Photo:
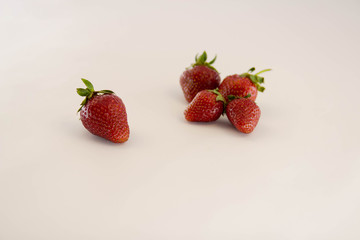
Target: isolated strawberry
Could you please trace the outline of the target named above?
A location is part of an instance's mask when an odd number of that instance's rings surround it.
[[[200,57],[195,56],[195,62],[190,68],[185,70],[182,74],[180,78],[180,84],[182,88],[185,98],[189,102],[191,102],[198,92],[208,89],[214,89],[218,87],[220,83],[220,76],[216,69],[212,65],[215,61],[217,56],[212,60],[210,62],[206,62],[207,58],[207,53],[204,51]]]
[[[249,94],[251,95],[250,99],[255,101],[257,96],[258,91],[262,92],[266,89],[259,84],[264,83],[264,78],[258,75],[261,73],[272,70],[270,69],[266,69],[259,72],[255,74],[251,74],[256,68],[252,68],[247,72],[239,75],[237,74],[231,75],[226,77],[219,86],[219,91],[227,100],[227,96],[232,95],[241,97],[245,97]]]
[[[213,90],[203,90],[199,92],[191,102],[186,109],[184,113],[186,120],[194,122],[209,122],[217,120],[221,115],[223,113],[225,100],[222,96],[217,89]]]
[[[260,109],[252,99],[248,98],[234,98],[234,96],[229,96],[230,101],[226,107],[226,114],[231,123],[241,132],[246,133],[251,133],[256,126],[259,120],[261,113]]]
[[[82,79],[87,88],[85,89],[81,88],[77,88],[77,93],[81,96],[85,97],[78,112],[80,111],[80,118],[85,128],[93,134],[104,138],[116,143],[121,143],[127,141],[129,137],[129,128],[127,120],[127,115],[125,105],[119,97],[115,95],[113,91],[107,90],[95,91],[93,86],[87,79]]]

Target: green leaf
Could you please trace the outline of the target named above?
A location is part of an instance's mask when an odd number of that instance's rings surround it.
[[[249,69],[248,72],[249,73],[253,72],[254,70],[255,72],[255,67],[253,67]]]
[[[204,57],[204,62],[206,62],[207,58],[207,54],[205,50],[203,53]]]
[[[227,98],[231,101],[235,99],[240,98],[239,96],[232,95],[228,95]]]
[[[79,111],[77,111],[78,113],[87,102],[88,100],[87,96],[82,102],[80,105],[82,106],[77,110]]]
[[[83,78],[81,78],[81,79],[89,90],[92,92],[94,91],[94,88],[90,81],[87,80]]]
[[[100,90],[102,91],[97,91],[97,93],[111,94],[115,93],[114,92],[110,90]]]
[[[80,106],[81,104],[82,106],[86,104],[88,100],[88,98],[86,98],[81,102]]]
[[[257,83],[257,77],[254,75],[249,75],[250,80],[255,84]]]
[[[216,96],[216,101],[220,101],[224,103],[226,103],[226,101],[224,97],[220,94]]]
[[[259,85],[258,84],[257,89],[258,91],[263,92],[264,92],[265,88]]]
[[[264,83],[264,77],[259,76],[255,75],[258,83]]]
[[[248,73],[243,73],[238,76],[242,77],[248,77],[252,76]]]
[[[218,88],[210,90],[208,90],[208,91],[213,93],[217,95],[216,97],[216,101],[222,101],[225,105],[226,101],[224,97],[223,97],[221,93],[220,93]]]
[[[86,96],[90,95],[90,91],[88,89],[78,88],[77,89],[77,93],[81,96]]]
[[[212,59],[209,63],[210,65],[214,63],[217,57],[217,55],[215,55],[214,59]]]
[[[202,64],[206,62],[207,56],[207,54],[205,50],[202,55],[199,57],[197,62]]]
[[[216,55],[210,62],[206,62],[207,58],[207,54],[205,50],[200,57],[198,57],[198,53],[195,58],[195,63],[191,64],[191,67],[200,66],[205,66],[217,72],[218,72],[212,65],[215,61],[217,57]]]
[[[247,95],[243,97],[245,98],[250,98],[251,96],[251,94],[247,94]]]

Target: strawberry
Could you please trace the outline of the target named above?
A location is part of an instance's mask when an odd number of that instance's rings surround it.
[[[220,76],[216,69],[212,65],[215,61],[217,56],[212,60],[210,62],[206,62],[207,58],[207,53],[204,51],[202,55],[198,58],[196,54],[194,65],[192,63],[192,67],[185,70],[182,74],[180,78],[180,84],[182,88],[185,98],[189,102],[191,102],[198,92],[208,89],[214,89],[218,87],[220,83]]]
[[[230,100],[226,107],[226,114],[231,123],[235,126],[238,131],[245,133],[251,133],[256,126],[259,120],[261,113],[260,109],[252,99],[248,98],[237,98],[233,96],[229,96]]]
[[[129,137],[129,128],[127,120],[127,115],[125,106],[121,99],[115,95],[113,91],[109,90],[94,91],[93,85],[86,79],[82,79],[87,88],[85,89],[81,88],[77,88],[77,93],[81,96],[85,97],[78,112],[80,111],[80,118],[85,128],[91,133],[116,143],[121,143],[127,141]]]
[[[249,94],[251,95],[250,99],[255,101],[257,96],[258,91],[262,92],[266,89],[259,84],[264,83],[264,78],[257,75],[264,72],[272,70],[270,69],[266,69],[259,72],[255,74],[249,74],[255,70],[255,68],[251,68],[247,73],[240,74],[240,75],[236,74],[228,76],[223,80],[219,87],[220,92],[227,100],[227,96],[232,95],[242,97],[244,97]]]
[[[223,113],[225,100],[219,92],[217,88],[214,90],[203,90],[199,92],[191,102],[186,109],[184,113],[186,120],[196,122],[209,122],[217,120],[221,115]]]

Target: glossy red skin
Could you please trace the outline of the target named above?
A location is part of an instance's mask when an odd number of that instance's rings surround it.
[[[228,104],[226,108],[226,114],[231,123],[241,132],[246,133],[250,133],[254,130],[257,125],[260,118],[261,114],[260,108],[257,106],[255,102],[249,99],[241,98],[239,99],[235,99],[233,100],[229,103]]]
[[[221,115],[223,113],[224,105],[222,101],[216,101],[217,94],[204,90],[199,92],[187,107],[185,111],[184,110],[185,119],[192,122],[209,122],[217,120]]]
[[[111,141],[115,143],[119,143],[126,142],[129,137],[129,128],[127,120],[127,115],[125,106],[121,99],[117,96],[112,94],[106,94],[102,95],[97,95],[93,96],[81,110],[80,113],[80,118],[85,128],[90,132],[95,135],[102,137]]]
[[[240,97],[244,97],[249,94],[252,96],[248,99],[250,99],[254,101],[256,100],[258,90],[257,90],[256,86],[252,83],[250,79],[246,77],[241,77],[240,75],[236,74],[235,75],[231,75],[226,77],[222,82],[219,87],[219,91],[227,100],[227,96],[232,95],[238,96]]]
[[[217,88],[219,85],[221,80],[218,72],[206,66],[202,65],[198,65],[184,71],[180,78],[180,84],[182,88],[185,98],[189,102],[191,102],[198,92],[208,89],[211,90]]]

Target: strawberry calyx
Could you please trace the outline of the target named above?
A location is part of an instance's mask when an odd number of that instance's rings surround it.
[[[217,95],[216,97],[216,101],[220,101],[223,102],[224,106],[226,104],[226,100],[219,91],[219,89],[218,88],[211,90],[206,90],[213,93]]]
[[[86,86],[86,88],[77,88],[77,93],[81,96],[85,97],[85,99],[81,102],[81,106],[78,110],[77,112],[79,112],[93,96],[100,94],[114,94],[114,92],[110,90],[105,90],[95,91],[93,86],[91,82],[86,79],[82,78],[81,79]]]
[[[234,95],[228,95],[227,97],[229,101],[229,102],[235,99],[248,98],[252,97],[251,96],[251,94],[247,94],[246,96],[242,97]]]
[[[255,67],[253,67],[249,69],[248,72],[244,73],[239,76],[244,77],[245,77],[249,78],[251,82],[255,85],[258,91],[262,92],[266,89],[264,87],[259,84],[264,84],[264,77],[258,75],[264,72],[270,71],[272,69],[267,69],[260,71],[259,72],[255,74],[251,74],[254,70],[255,72]]]
[[[217,57],[215,54],[215,56],[210,62],[206,62],[207,58],[207,54],[205,50],[202,55],[198,57],[198,53],[195,57],[195,63],[194,63],[191,65],[192,67],[197,66],[205,66],[211,69],[216,71],[217,72],[218,72],[212,65],[215,61]]]
[[[223,104],[223,109],[222,116],[225,112],[225,110],[228,103],[226,100],[219,91],[219,89],[218,88],[211,90],[206,90],[213,93],[217,95],[216,97],[216,101],[221,101]]]

